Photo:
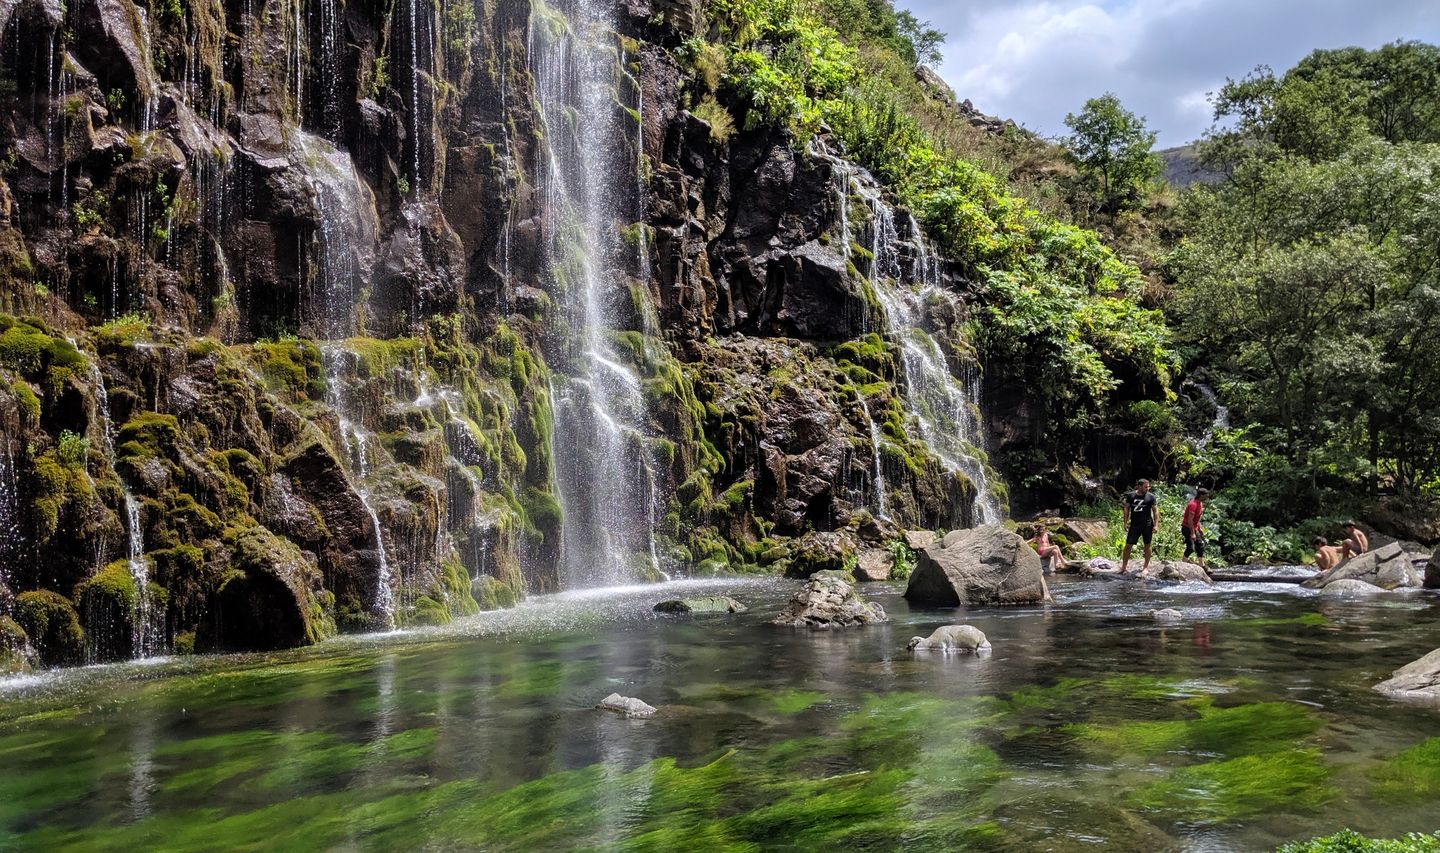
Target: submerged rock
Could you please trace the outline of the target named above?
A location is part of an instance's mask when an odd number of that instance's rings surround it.
[[[912,602],[945,606],[973,606],[1031,604],[1048,601],[1050,597],[1043,576],[1041,560],[1034,550],[1019,536],[999,525],[986,525],[971,529],[954,531],[923,549],[904,596]]]
[[[1183,613],[1173,608],[1166,608],[1162,609],[1152,609],[1148,614],[1151,619],[1158,622],[1166,622],[1182,620],[1184,617]]]
[[[859,556],[853,572],[855,579],[862,582],[877,582],[889,580],[894,563],[894,556],[889,550],[880,548],[869,548],[862,551]]]
[[[735,599],[725,596],[703,596],[661,601],[652,608],[656,612],[671,614],[737,613],[746,611],[747,607]]]
[[[628,718],[648,718],[654,716],[657,712],[656,708],[637,698],[621,696],[617,693],[612,693],[603,699],[595,708],[620,714]]]
[[[1374,690],[1390,697],[1440,699],[1440,649],[1436,649],[1423,657],[1394,671],[1390,678],[1373,686]]]
[[[1304,586],[1324,589],[1341,580],[1360,580],[1386,590],[1421,587],[1424,582],[1420,572],[1415,567],[1411,553],[1398,543],[1392,543],[1352,558],[1306,582]]]
[[[1321,594],[1327,597],[1349,597],[1373,595],[1382,593],[1387,590],[1373,584],[1357,579],[1346,578],[1331,582],[1323,588]]]
[[[907,647],[914,651],[935,651],[965,653],[981,653],[991,650],[992,646],[983,632],[971,625],[949,625],[938,628],[927,637],[911,637]]]
[[[812,576],[774,620],[773,624],[791,627],[831,628],[846,627],[884,622],[888,618],[879,604],[865,601],[857,592],[852,580],[841,572],[821,572]]]

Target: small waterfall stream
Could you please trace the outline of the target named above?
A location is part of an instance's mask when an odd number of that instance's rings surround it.
[[[864,396],[857,391],[856,396],[867,424],[868,428],[872,459],[872,490],[874,497],[874,511],[877,518],[889,520],[887,488],[881,457],[881,433]]]
[[[637,323],[643,330],[646,305],[637,322],[625,270],[631,260],[619,231],[634,187],[635,162],[625,157],[634,145],[625,132],[626,112],[616,92],[624,79],[622,55],[615,40],[612,5],[604,0],[568,0],[553,7],[536,2],[530,24],[530,57],[540,113],[547,129],[537,183],[544,202],[548,275],[562,312],[552,345],[558,350],[554,441],[557,491],[564,517],[561,550],[561,578],[570,587],[605,585],[635,579],[637,563],[647,562],[658,572],[653,535],[656,480],[642,380],[628,362],[644,353],[622,351],[621,342]]]
[[[954,301],[955,297],[941,286],[939,261],[927,250],[925,238],[911,220],[912,231],[907,236],[913,263],[908,280],[902,267],[902,243],[893,209],[882,197],[880,187],[862,171],[816,145],[810,153],[828,159],[837,174],[836,187],[839,224],[847,258],[854,231],[848,212],[851,195],[858,195],[871,215],[867,226],[871,261],[868,278],[884,311],[887,334],[899,348],[903,375],[901,384],[904,409],[923,440],[947,470],[964,475],[975,489],[974,523],[998,523],[1004,514],[992,491],[984,455],[985,440],[980,410],[979,368],[971,362],[957,373],[928,319],[927,304],[937,300]]]
[[[321,361],[326,378],[326,402],[337,412],[348,474],[372,526],[378,563],[374,614],[385,626],[393,628],[395,608],[392,571],[382,528],[367,485],[371,463],[370,437],[361,421],[354,401],[347,392],[345,377],[354,374],[357,357],[345,346],[345,339],[356,333],[356,303],[373,266],[375,237],[378,232],[373,201],[348,155],[318,137],[299,132],[296,136],[297,161],[309,164],[309,174],[321,220],[316,239],[318,254],[309,308],[311,319],[323,341]]]

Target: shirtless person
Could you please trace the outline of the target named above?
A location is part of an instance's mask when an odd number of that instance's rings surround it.
[[[1050,572],[1055,573],[1067,566],[1067,562],[1060,547],[1051,542],[1048,529],[1042,525],[1036,528],[1034,536],[1028,541],[1042,560],[1050,559]]]
[[[1324,537],[1316,537],[1313,541],[1316,551],[1314,558],[1316,567],[1322,572],[1326,572],[1338,565],[1344,558],[1341,547],[1331,546]]]
[[[1369,550],[1368,536],[1362,531],[1354,521],[1348,521],[1344,526],[1347,537],[1340,546],[1346,559],[1365,553]]]
[[[1127,530],[1126,543],[1123,550],[1120,573],[1126,574],[1133,546],[1143,539],[1144,545],[1144,562],[1142,573],[1147,570],[1151,561],[1153,536],[1158,523],[1158,499],[1151,490],[1151,485],[1149,479],[1140,479],[1135,490],[1124,497],[1122,505],[1124,524]]]

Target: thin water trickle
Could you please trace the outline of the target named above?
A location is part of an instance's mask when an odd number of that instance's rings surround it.
[[[887,488],[884,476],[881,454],[881,435],[864,395],[857,391],[856,396],[867,424],[872,456],[872,490],[875,502],[874,510],[877,518],[889,520]]]

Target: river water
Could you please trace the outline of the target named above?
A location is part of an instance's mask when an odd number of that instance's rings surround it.
[[[691,582],[555,595],[432,631],[346,638],[291,653],[161,660],[64,671],[0,683],[0,849],[672,849],[1260,850],[1349,826],[1374,835],[1440,829],[1440,707],[1389,701],[1368,689],[1393,669],[1440,645],[1440,596],[1417,594],[1338,602],[1283,585],[1147,589],[1110,582],[1060,582],[1054,606],[961,612],[909,609],[897,583],[865,588],[893,617],[886,626],[800,633],[766,624],[796,585],[778,580]],[[982,628],[995,646],[988,658],[910,655],[906,639],[960,620]],[[718,591],[751,606],[738,616],[656,617],[649,607],[666,596]],[[613,691],[662,707],[653,719],[626,720],[590,707]],[[1145,617],[1155,607],[1178,607],[1188,619],[1165,627]]]

